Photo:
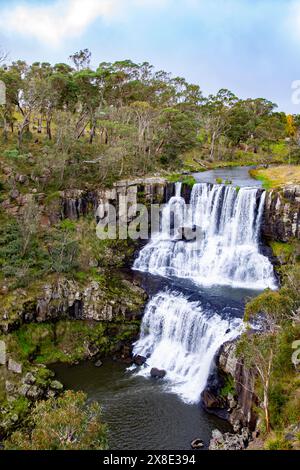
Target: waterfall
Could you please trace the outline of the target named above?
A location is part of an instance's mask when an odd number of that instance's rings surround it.
[[[147,364],[139,373],[147,377],[152,367],[158,368],[167,371],[167,379],[171,391],[178,394],[183,400],[189,403],[197,403],[206,384],[215,353],[224,342],[234,339],[242,330],[242,320],[236,319],[221,318],[221,316],[213,312],[204,311],[199,302],[191,302],[182,295],[174,292],[160,292],[147,305],[142,325],[140,337],[134,347],[133,355],[141,355],[147,358]]]
[[[246,187],[238,189],[228,185],[215,185],[203,183],[194,185],[191,193],[189,206],[181,196],[181,184],[177,183],[175,194],[162,211],[160,230],[142,250],[134,264],[134,269],[167,277],[187,278],[202,286],[223,285],[255,289],[276,288],[272,264],[260,251],[260,230],[265,198],[265,192],[259,189]],[[215,312],[209,307],[198,302],[193,302],[178,292],[162,291],[152,298],[147,305],[143,319],[140,338],[134,346],[134,354],[146,357],[146,365],[137,372],[148,377],[152,367],[166,371],[166,384],[185,401],[191,403],[197,403],[206,383],[215,354],[223,343],[237,337],[241,332],[243,327],[242,320],[229,315],[222,311]],[[193,241],[178,237],[183,228],[185,232],[194,232],[198,235]]]
[[[264,192],[255,188],[237,188],[227,185],[214,185],[202,183],[194,185],[190,199],[190,203],[187,208],[184,199],[179,196],[180,186],[177,185],[175,197],[171,198],[162,214],[161,230],[153,237],[151,241],[140,253],[134,264],[134,269],[164,276],[172,276],[191,279],[200,285],[227,285],[253,289],[276,288],[272,264],[264,255],[259,252],[259,244],[260,226],[265,196]],[[177,234],[169,230],[172,213],[177,227],[194,228],[199,236],[193,241],[178,240]]]

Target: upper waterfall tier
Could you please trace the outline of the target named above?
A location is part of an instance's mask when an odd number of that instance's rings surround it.
[[[204,183],[194,185],[188,206],[181,196],[181,186],[178,182],[176,186],[176,195],[172,198],[163,210],[160,230],[140,253],[134,264],[134,269],[164,276],[173,276],[191,279],[202,285],[228,285],[253,289],[276,288],[273,266],[267,257],[260,253],[260,231],[266,192],[256,188],[236,188],[229,185],[215,185]],[[196,239],[187,242],[186,238],[193,230],[196,234]],[[185,237],[179,240],[179,231],[184,228]]]

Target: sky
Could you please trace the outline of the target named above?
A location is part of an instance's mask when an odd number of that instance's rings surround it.
[[[0,46],[8,52],[10,60],[22,59],[29,62],[44,61],[53,63],[66,62],[71,54],[86,47],[92,51],[92,64],[95,68],[100,62],[130,59],[136,62],[148,61],[158,69],[166,70],[176,76],[183,76],[190,82],[200,85],[204,95],[215,93],[221,88],[228,88],[241,98],[256,97],[266,98],[278,104],[280,110],[291,113],[300,113],[300,104],[292,103],[293,87],[300,86],[300,0],[41,0],[0,0]]]

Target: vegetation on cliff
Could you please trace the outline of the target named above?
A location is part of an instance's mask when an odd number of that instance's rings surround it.
[[[268,290],[248,303],[245,312],[245,321],[259,319],[264,332],[243,335],[239,345],[239,353],[247,367],[252,369],[255,373],[257,378],[254,391],[259,400],[257,411],[261,417],[260,427],[264,434],[265,448],[278,449],[299,448],[300,444],[298,427],[300,414],[300,398],[299,361],[293,360],[293,355],[299,356],[296,350],[299,346],[300,328],[300,296],[299,292],[300,278],[300,268],[299,259],[292,265],[285,265],[280,270],[282,282],[281,288],[277,291]],[[289,430],[296,430],[289,434],[295,438],[288,441]]]
[[[106,427],[102,424],[101,415],[101,409],[98,403],[87,404],[85,394],[81,392],[77,392],[67,391],[58,398],[52,398],[48,400],[39,402],[35,405],[28,421],[26,429],[14,432],[5,443],[5,450],[103,450],[107,448],[107,440]]]

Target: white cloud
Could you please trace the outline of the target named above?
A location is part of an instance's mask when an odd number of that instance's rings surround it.
[[[81,36],[92,23],[99,18],[109,21],[122,18],[126,13],[127,7],[158,7],[165,6],[170,0],[56,0],[51,4],[40,6],[28,4],[17,5],[13,7],[0,10],[0,27],[2,31],[15,34],[32,37],[51,46],[59,46],[65,39]]]

